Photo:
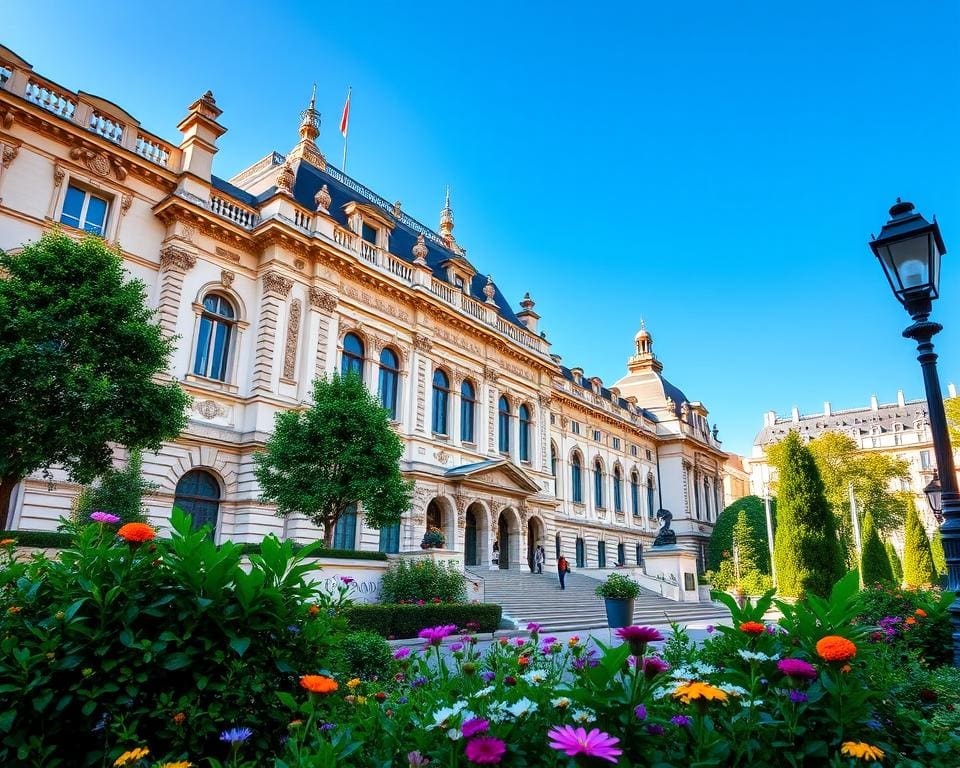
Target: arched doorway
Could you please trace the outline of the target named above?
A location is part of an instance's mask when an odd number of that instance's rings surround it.
[[[474,566],[489,565],[488,546],[488,529],[486,512],[481,503],[473,502],[467,509],[465,513],[464,530],[464,547],[465,565],[469,567]]]
[[[211,539],[215,534],[217,525],[220,500],[220,486],[215,477],[207,471],[196,469],[185,473],[176,486],[174,505],[192,517],[192,526],[196,531],[205,526],[209,526]]]
[[[509,569],[513,564],[514,568],[520,561],[520,531],[519,520],[514,510],[506,507],[499,515],[497,525],[497,539],[494,546],[497,550],[499,569]]]
[[[535,558],[537,547],[544,545],[544,527],[542,521],[537,517],[529,517],[527,524],[527,562],[531,572],[535,572]],[[544,561],[545,559],[545,550],[544,552]]]
[[[428,532],[432,530],[439,530],[443,535],[445,539],[444,549],[455,549],[453,523],[454,517],[448,508],[445,500],[441,498],[435,498],[428,503],[426,518],[426,528]]]

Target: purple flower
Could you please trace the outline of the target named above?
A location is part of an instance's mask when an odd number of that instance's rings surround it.
[[[646,708],[644,704],[640,704],[635,707],[634,712],[637,719],[641,721],[646,720],[648,714]]]
[[[337,726],[334,723],[326,722],[320,725],[320,731],[325,732],[332,730]]]
[[[354,580],[352,577],[344,576],[339,576],[340,579],[344,585],[348,585],[354,582]]]
[[[400,660],[409,656],[410,652],[410,648],[406,647],[401,647],[394,652],[393,657],[396,660]]]
[[[461,729],[463,736],[468,739],[479,734],[489,730],[489,721],[478,717],[474,717],[463,722]]]
[[[411,689],[417,688],[427,684],[428,682],[427,677],[420,676],[411,681],[410,685]]]
[[[577,658],[574,658],[571,663],[572,668],[576,671],[580,671],[584,669],[586,665],[586,659],[581,657]]]
[[[424,757],[419,751],[412,751],[408,753],[407,757],[409,768],[422,768],[428,765],[430,761],[429,758]]]
[[[818,675],[817,670],[810,664],[804,660],[792,658],[786,658],[778,661],[777,666],[782,673],[793,678],[805,680],[815,680]]]
[[[647,626],[630,626],[618,629],[616,633],[619,638],[630,645],[631,651],[634,655],[639,657],[644,654],[647,644],[654,641],[660,641],[664,639],[662,634],[656,628]]]
[[[771,635],[775,635],[777,632],[777,627],[774,625],[767,625],[766,628],[766,632]]]
[[[545,645],[551,645],[557,641],[557,638],[554,636],[550,636],[542,638],[541,642]]]
[[[289,625],[287,628],[288,631],[294,634],[296,634],[300,632],[300,628],[296,625]]]
[[[445,638],[455,633],[457,629],[456,625],[443,625],[424,629],[418,633],[418,637],[425,639],[428,645],[439,646]]]
[[[457,652],[462,651],[464,647],[462,643],[456,642],[458,643],[454,643],[450,646],[450,650],[453,652]]]
[[[650,735],[659,736],[665,733],[663,726],[659,724],[654,723],[646,726],[647,733]]]
[[[468,760],[477,764],[493,764],[500,763],[503,755],[506,751],[506,745],[504,741],[493,737],[480,737],[472,739],[466,745],[465,753]]]
[[[595,728],[588,733],[583,727],[575,728],[569,725],[564,726],[555,726],[548,731],[548,738],[551,739],[549,746],[553,749],[564,752],[568,757],[576,757],[580,755],[590,758],[616,763],[623,750],[618,747],[619,739]]]
[[[670,719],[671,723],[679,727],[689,727],[692,721],[691,718],[685,715],[677,715]]]
[[[121,518],[108,512],[100,511],[95,511],[90,515],[90,519],[94,522],[105,524],[115,524],[120,522]]]
[[[242,743],[251,737],[254,731],[247,727],[236,727],[226,730],[220,734],[220,741],[235,745]]]
[[[656,656],[651,656],[643,659],[642,669],[645,677],[651,679],[657,675],[670,670],[670,665],[664,660]]]
[[[485,671],[481,673],[481,677],[484,682],[489,683],[495,679],[496,675],[493,671]]]
[[[540,632],[542,627],[540,624],[533,622],[527,624],[526,630],[530,632],[535,634]]]
[[[808,696],[805,692],[794,689],[791,689],[789,695],[790,701],[795,704],[806,702],[808,700]]]
[[[865,725],[872,729],[877,730],[882,729],[883,725],[877,720],[872,719],[865,722]]]
[[[715,630],[715,627],[712,625],[708,625],[705,629],[708,634],[712,634]]]
[[[398,704],[403,705],[409,702],[407,697],[399,697],[397,701]]]
[[[521,647],[525,645],[527,641],[523,638],[518,637],[514,639],[514,643],[517,648]]]

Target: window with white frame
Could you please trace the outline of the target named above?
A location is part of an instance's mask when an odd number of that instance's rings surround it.
[[[573,433],[579,435],[581,431],[581,426],[579,422],[575,421],[571,421],[571,429]]]
[[[622,449],[621,448],[621,442],[620,438],[616,437],[612,437],[612,445],[613,449],[618,450]]]
[[[60,217],[60,222],[69,226],[74,227],[98,236],[103,236],[105,228],[109,202],[105,197],[99,196],[74,184],[70,184],[67,189]]]
[[[228,365],[235,334],[236,320],[236,313],[230,301],[225,297],[215,293],[210,293],[202,301],[203,310],[200,317],[193,371],[194,375],[227,382],[229,372]]]

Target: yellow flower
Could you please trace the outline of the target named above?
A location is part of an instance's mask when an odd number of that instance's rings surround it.
[[[164,763],[158,767],[160,768],[192,768],[192,763],[185,761],[180,761],[178,762],[170,762]]]
[[[841,744],[841,753],[848,756],[864,760],[869,762],[882,760],[884,753],[880,748],[870,745],[864,742],[856,742],[848,741]]]
[[[366,704],[367,702],[367,697],[362,695],[356,697],[356,703],[360,705]]]
[[[727,693],[720,689],[706,683],[695,681],[691,681],[678,687],[671,695],[679,700],[686,705],[692,701],[713,701],[726,702],[728,698]]]
[[[137,748],[123,753],[114,762],[114,768],[122,768],[125,766],[131,765],[141,760],[149,754],[149,749],[145,748]]]
[[[361,682],[359,678],[353,678],[346,683],[347,687],[352,690],[359,686]]]

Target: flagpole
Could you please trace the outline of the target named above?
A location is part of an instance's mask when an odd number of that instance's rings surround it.
[[[344,137],[342,169],[344,173],[346,171],[347,149],[347,138],[345,135]]]
[[[347,147],[349,116],[352,92],[352,85],[348,89],[347,98],[345,104],[343,115],[341,119],[341,132],[343,136],[344,143],[343,148],[343,154],[342,171],[346,173],[347,151]]]

